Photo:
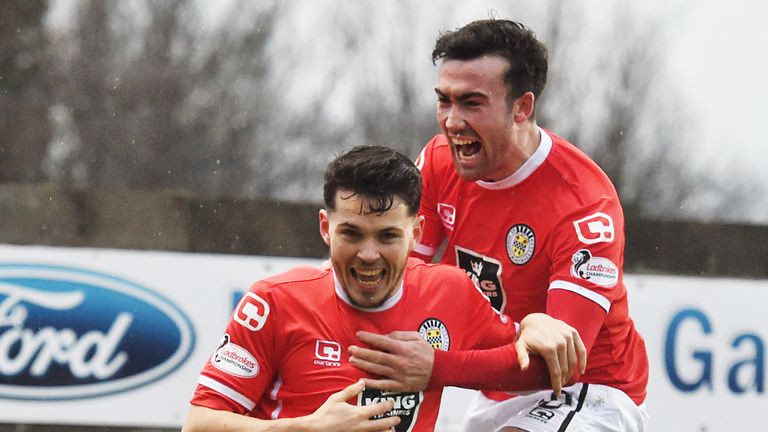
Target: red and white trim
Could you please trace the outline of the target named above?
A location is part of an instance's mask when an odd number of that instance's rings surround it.
[[[562,289],[567,290],[582,296],[596,303],[604,309],[607,314],[610,310],[611,304],[610,300],[594,291],[589,290],[576,284],[570,282],[559,280],[555,280],[550,283],[549,290],[556,289]]]

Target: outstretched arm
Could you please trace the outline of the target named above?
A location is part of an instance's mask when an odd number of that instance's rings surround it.
[[[358,332],[358,338],[374,349],[353,346],[348,349],[352,355],[350,363],[368,372],[383,377],[379,379],[366,379],[366,385],[376,388],[393,391],[420,391],[427,387],[454,386],[480,389],[509,390],[527,390],[543,388],[550,386],[557,392],[571,379],[578,369],[583,373],[586,363],[586,349],[578,333],[569,325],[543,314],[531,314],[522,321],[520,336],[515,343],[491,349],[452,352],[436,351],[415,332],[394,332],[389,335],[378,335],[366,332]],[[538,355],[531,358],[529,354]]]
[[[377,431],[388,431],[399,423],[400,419],[396,416],[372,420],[371,418],[385,413],[393,408],[393,401],[381,402],[373,405],[365,406],[350,405],[346,401],[357,396],[365,387],[362,381],[359,381],[332,395],[314,413],[303,417],[273,420],[264,420],[225,411],[211,409],[199,406],[192,406],[181,432],[203,432],[208,431],[231,432],[245,431],[254,432],[278,432],[282,431],[315,432],[332,432],[341,430],[362,432]]]

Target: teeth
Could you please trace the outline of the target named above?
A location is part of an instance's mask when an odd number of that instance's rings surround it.
[[[360,275],[365,276],[372,277],[378,275],[380,272],[380,270],[363,270],[359,269],[355,271]]]
[[[452,140],[453,144],[459,146],[473,143],[475,141],[474,139],[466,138],[452,137]]]

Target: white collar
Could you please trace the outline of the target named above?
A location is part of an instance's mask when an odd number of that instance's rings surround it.
[[[552,138],[541,128],[537,126],[540,132],[540,142],[538,147],[534,153],[513,173],[509,176],[501,180],[492,182],[479,180],[475,182],[480,187],[491,190],[496,190],[505,189],[516,185],[520,183],[530,176],[537,168],[543,164],[551,150],[552,146]]]
[[[395,306],[403,296],[403,280],[401,280],[395,294],[388,298],[380,305],[374,308],[367,308],[356,305],[349,296],[347,292],[342,287],[334,271],[333,276],[335,287],[335,292],[340,299],[355,309],[365,312],[379,312],[387,310]]]

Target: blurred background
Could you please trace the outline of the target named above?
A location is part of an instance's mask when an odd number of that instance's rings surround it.
[[[301,262],[317,263],[327,253],[316,227],[324,166],[338,153],[358,144],[384,144],[414,157],[438,130],[434,116],[436,70],[430,55],[437,34],[489,16],[515,19],[528,25],[550,49],[549,81],[537,107],[537,122],[581,147],[608,173],[619,191],[627,218],[626,272],[634,319],[647,341],[652,365],[649,398],[653,430],[696,431],[730,430],[731,413],[753,412],[765,406],[765,344],[768,322],[761,305],[768,304],[768,150],[761,129],[767,119],[768,34],[761,30],[768,6],[750,1],[630,0],[430,0],[273,0],[0,0],[0,245],[0,283],[17,280],[7,274],[7,263],[85,270],[122,278],[160,293],[189,320],[190,350],[168,378],[100,398],[85,394],[63,401],[19,397],[8,365],[18,360],[18,347],[0,344],[0,432],[63,431],[178,431],[200,366],[215,345],[236,299],[252,281]],[[467,400],[457,393],[436,430],[456,431]],[[762,430],[743,415],[738,430]],[[0,315],[0,337],[20,328],[10,328]],[[0,290],[0,306],[12,300]],[[68,325],[50,317],[51,327]]]
[[[79,187],[186,190],[211,196],[318,202],[322,169],[335,153],[361,143],[387,144],[413,157],[436,130],[433,88],[437,71],[429,57],[437,33],[489,15],[514,18],[528,24],[550,48],[550,78],[537,111],[539,123],[578,144],[597,161],[616,183],[628,214],[673,219],[762,223],[768,221],[767,181],[768,150],[758,129],[765,117],[766,36],[753,27],[763,6],[740,0],[725,5],[712,1],[475,1],[344,1],[340,0],[242,1],[142,1],[8,0],[0,3],[0,182],[48,182]]]

